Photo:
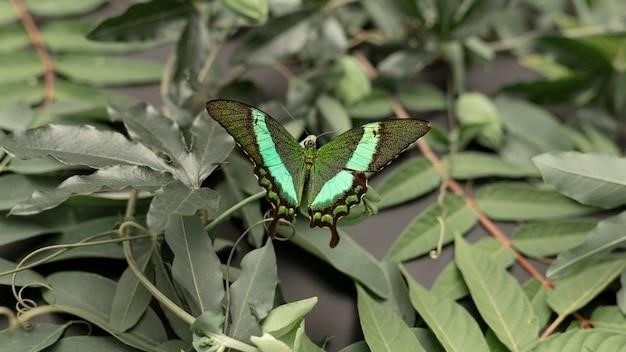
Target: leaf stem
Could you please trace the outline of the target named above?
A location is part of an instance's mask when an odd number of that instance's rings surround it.
[[[242,200],[225,211],[205,226],[205,231],[211,231],[219,224],[246,205],[260,199],[265,195],[266,191],[263,191],[253,194]]]

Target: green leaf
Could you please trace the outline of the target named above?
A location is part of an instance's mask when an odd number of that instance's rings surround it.
[[[372,20],[377,28],[378,28],[384,32],[385,37],[392,38],[401,36],[405,31],[403,24],[402,26],[403,14],[400,8],[394,3],[384,3],[374,0],[366,0],[361,2],[367,14]]]
[[[457,300],[470,293],[460,271],[454,262],[449,262],[436,279],[431,288],[432,293],[439,296],[446,297],[451,300]],[[512,265],[515,260],[515,254],[511,249],[507,248],[496,240],[490,237],[486,237],[471,246],[479,251],[482,251],[484,255],[488,257],[501,267],[505,269]]]
[[[349,130],[352,126],[350,118],[343,105],[338,100],[326,95],[321,95],[316,101],[316,105],[324,119],[325,123],[326,129],[339,133]]]
[[[269,239],[264,246],[250,252],[242,259],[241,266],[242,271],[240,276],[231,286],[230,293],[231,297],[231,317],[232,323],[230,327],[229,336],[246,342],[253,335],[259,335],[261,331],[259,322],[267,316],[273,305],[276,287],[278,280],[276,268],[276,260],[272,243]]]
[[[142,42],[101,42],[89,40],[85,36],[93,26],[91,22],[80,20],[60,20],[48,23],[41,29],[42,35],[47,48],[51,51],[57,53],[97,54],[119,54],[148,49],[163,43],[166,40],[158,40]]]
[[[426,84],[413,84],[406,86],[402,86],[397,93],[397,97],[403,106],[412,111],[418,111],[445,110],[447,105],[446,98],[442,92],[436,87]]]
[[[359,318],[365,339],[372,352],[425,351],[415,336],[401,318],[371,297],[368,294],[361,286],[357,285]]]
[[[534,257],[544,257],[557,254],[575,247],[583,243],[588,236],[588,233],[596,226],[597,222],[592,220],[560,220],[534,223],[524,224],[520,225],[512,234],[512,240],[515,247],[524,254]]]
[[[435,204],[426,209],[411,221],[392,245],[387,254],[386,257],[394,261],[403,261],[417,257],[428,252],[436,247],[441,235],[442,225],[438,220],[440,217],[443,221],[443,236],[442,243],[444,244],[453,240],[455,234],[464,234],[472,228],[476,223],[476,217],[474,213],[467,205],[463,197],[452,195],[447,195],[441,205]]]
[[[540,170],[545,182],[553,186],[560,192],[581,203],[608,209],[617,207],[626,203],[626,181],[623,176],[626,172],[626,159],[602,154],[593,154],[573,152],[565,152],[563,153],[548,153],[534,157],[533,161]]]
[[[237,14],[247,18],[257,23],[265,22],[267,18],[269,10],[268,1],[266,0],[222,0],[222,3],[228,8]]]
[[[0,176],[0,194],[2,194],[2,198],[0,198],[0,210],[5,210],[10,209],[19,203],[26,201],[34,191],[47,191],[53,189],[57,181],[52,178],[48,178],[15,174],[6,175]]]
[[[619,290],[617,291],[616,296],[616,300],[619,308],[622,313],[626,311],[626,272],[622,272],[620,276],[620,284],[621,286]]]
[[[425,157],[417,157],[405,161],[387,173],[376,187],[376,191],[380,194],[382,200],[376,205],[381,209],[397,205],[421,196],[433,190],[438,187],[441,181],[441,177],[439,173]]]
[[[408,290],[404,279],[397,263],[387,260],[383,260],[380,265],[384,271],[388,284],[389,291],[391,294],[387,299],[382,302],[383,304],[398,314],[405,322],[409,326],[414,326],[416,318],[415,316],[415,312],[411,303]]]
[[[507,134],[505,141],[505,145],[501,151],[501,155],[506,159],[512,162],[529,165],[531,164],[530,159],[534,156],[545,152],[571,150],[572,146],[567,137],[561,130],[556,118],[544,110],[525,101],[504,96],[500,96],[494,100],[497,110],[503,121]]]
[[[265,332],[261,337],[255,336],[251,336],[250,339],[259,349],[262,352],[292,352],[292,349],[283,342],[275,338],[271,335]]]
[[[617,334],[597,329],[575,329],[564,333],[552,335],[551,337],[540,343],[534,352],[572,351],[612,352],[621,350],[626,343],[626,335],[622,334]]]
[[[291,239],[292,242],[302,248],[331,265],[339,271],[345,274],[361,284],[381,298],[387,298],[390,294],[385,274],[375,258],[366,250],[355,242],[351,237],[339,230],[341,238],[336,248],[329,248],[328,243],[329,235],[327,230],[317,230],[309,228],[309,225],[302,222],[295,223],[296,234]],[[282,234],[289,234],[290,229],[286,230],[279,229]]]
[[[26,3],[29,11],[38,16],[45,16],[56,17],[78,15],[95,10],[105,4],[107,0],[84,0],[80,1],[64,0],[58,0],[53,3],[46,0],[27,0]]]
[[[0,85],[12,84],[25,81],[35,80],[43,71],[40,60],[34,53],[21,51],[16,51],[0,56]]]
[[[623,248],[623,242],[626,241],[626,237],[623,230],[626,225],[626,211],[619,214],[600,221],[595,228],[588,232],[585,242],[578,246],[568,251],[561,253],[548,269],[547,274],[548,277],[557,277],[564,274],[575,265],[603,254],[615,249]]]
[[[6,1],[8,2],[0,2],[0,24],[5,24],[13,22],[18,20],[19,18],[17,14],[14,10],[13,6],[10,2]]]
[[[439,341],[448,352],[455,351],[489,351],[487,345],[480,329],[477,323],[465,309],[450,299],[430,292],[417,283],[406,270],[402,268],[403,275],[408,283],[411,301],[418,313],[433,332]]]
[[[16,287],[20,287],[28,285],[36,282],[45,283],[45,278],[38,273],[32,270],[21,270],[16,276],[15,283]],[[18,264],[13,262],[6,259],[0,257],[0,272],[14,270]],[[12,284],[12,275],[6,275],[4,276],[0,276],[0,285],[7,285],[7,286]]]
[[[112,17],[107,19],[101,23],[86,36],[92,40],[115,41],[136,41],[147,40],[172,36],[175,32],[177,34],[182,21],[193,9],[189,2],[183,2],[175,0],[154,0],[135,4],[128,7],[124,13],[118,16]]]
[[[61,339],[45,352],[74,352],[78,351],[101,352],[135,352],[137,350],[120,342],[113,337],[93,336],[69,336]]]
[[[341,73],[339,79],[335,87],[335,93],[342,101],[348,105],[360,100],[371,92],[371,83],[361,64],[352,56],[344,56],[336,62],[337,70]]]
[[[425,67],[428,61],[432,59],[432,54],[427,51],[405,50],[401,49],[390,54],[380,61],[377,66],[378,71],[381,76],[394,80],[402,80],[415,75]]]
[[[342,352],[371,352],[370,348],[369,347],[365,341],[361,341],[354,343],[339,351]]]
[[[197,217],[185,217],[175,216],[165,231],[165,238],[174,255],[174,260],[172,264],[172,274],[174,281],[180,285],[194,315],[198,316],[207,312],[218,329],[222,325],[224,318],[222,310],[222,300],[224,296],[223,279],[222,273],[219,269],[220,261],[215,251],[208,235]]]
[[[461,237],[457,235],[455,243],[455,260],[470,291],[472,297],[482,317],[504,345],[513,351],[526,351],[538,343],[539,326],[537,318],[529,301],[515,278],[495,262],[469,246]]]
[[[169,225],[171,216],[188,216],[193,215],[199,210],[207,210],[209,216],[213,217],[218,207],[219,197],[219,193],[208,188],[190,189],[179,181],[176,181],[169,184],[157,191],[150,205],[147,216],[147,224],[153,233],[159,233]]]
[[[521,178],[530,177],[537,177],[540,175],[538,171],[535,167],[513,163],[491,154],[478,152],[460,152],[447,155],[444,160],[449,169],[450,175],[453,179],[463,180],[490,177]]]
[[[28,80],[23,82],[0,85],[0,108],[1,113],[0,126],[6,129],[26,129],[29,125],[31,120],[27,118],[27,114],[22,113],[16,114],[12,112],[19,111],[15,106],[35,104],[43,99],[43,85],[38,80]]]
[[[154,61],[149,60],[115,57],[80,55],[68,55],[66,56],[60,56],[55,58],[55,69],[62,75],[75,82],[96,86],[110,86],[154,83],[159,82],[162,74],[163,68],[161,64]]]
[[[15,330],[7,329],[0,331],[0,351],[5,352],[14,352],[18,351],[31,352],[35,352],[42,351],[51,345],[55,344],[72,322],[61,325],[44,323],[35,323],[31,329],[19,328]]]
[[[204,181],[228,156],[234,148],[234,143],[232,137],[213,119],[208,117],[204,110],[203,113],[196,117],[190,129],[193,139],[191,152],[199,167],[197,180],[200,182]]]
[[[87,195],[102,191],[121,191],[129,188],[152,192],[156,191],[164,185],[172,181],[170,174],[157,172],[146,167],[126,165],[115,166],[105,167],[89,175],[81,176],[73,176],[63,181],[57,188],[52,190],[38,189],[34,192],[30,198],[25,200],[14,206],[11,210],[11,215],[32,215],[56,207],[74,195]]]
[[[456,110],[461,126],[479,126],[480,130],[477,135],[479,143],[487,147],[497,150],[504,140],[502,121],[497,109],[490,99],[479,93],[465,93],[460,96],[456,104]]]
[[[387,92],[375,88],[370,93],[352,104],[348,108],[348,113],[351,117],[359,119],[369,119],[376,120],[383,116],[390,115],[392,112],[392,108],[389,100],[389,96]]]
[[[126,268],[118,280],[112,302],[110,317],[110,321],[113,326],[121,331],[125,331],[136,324],[147,309],[152,299],[152,295],[147,290],[140,282],[135,274],[130,268]],[[149,280],[153,280],[154,274],[154,269],[148,265],[151,257],[155,248],[154,243],[149,246],[145,246],[139,254],[135,255],[137,266]]]
[[[539,188],[534,186],[522,183],[504,182],[497,182],[481,187],[476,194],[476,200],[478,207],[490,217],[496,220],[510,220],[514,221],[523,220],[534,220],[584,215],[593,213],[598,211],[598,208],[589,207],[576,202],[562,195],[555,191]]]
[[[626,318],[618,306],[601,306],[594,309],[590,319],[590,323],[593,324],[594,328],[610,331],[616,333],[623,334],[624,330],[626,327]]]
[[[42,127],[21,132],[15,132],[0,138],[0,145],[15,157],[23,159],[36,158],[51,156],[65,163],[75,165],[85,165],[94,168],[99,168],[121,164],[146,166],[158,171],[170,171],[169,167],[151,151],[144,146],[130,141],[120,133],[109,131],[99,130],[92,126],[47,125]]]
[[[522,287],[523,291],[529,299],[536,315],[540,326],[545,326],[550,319],[553,313],[546,301],[547,294],[550,289],[542,285],[542,283],[535,278],[530,278]]]
[[[288,333],[301,323],[305,315],[311,311],[317,303],[317,297],[310,298],[289,303],[279,306],[271,310],[263,322],[262,329],[262,333],[270,333],[276,337],[280,337]]]
[[[7,170],[17,173],[27,175],[34,175],[41,174],[63,170],[71,167],[62,163],[51,157],[44,157],[46,158],[32,159],[27,160],[19,159],[12,159],[11,162],[7,168]]]

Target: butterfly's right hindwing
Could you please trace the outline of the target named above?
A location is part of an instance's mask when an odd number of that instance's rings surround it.
[[[303,149],[300,145],[281,124],[260,110],[239,102],[227,100],[212,100],[205,105],[210,116],[220,124],[232,136],[239,147],[249,158],[253,162],[255,173],[259,180],[259,184],[267,191],[267,197],[274,210],[273,216],[276,221],[281,218],[291,222],[295,216],[301,199],[304,180],[304,154]]]

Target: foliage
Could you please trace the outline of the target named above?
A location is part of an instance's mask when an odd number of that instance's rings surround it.
[[[367,193],[366,200],[377,205],[382,220],[388,208],[437,198],[409,219],[382,259],[344,232],[339,246],[331,250],[325,230],[310,230],[303,219],[279,233],[354,282],[356,307],[364,340],[344,348],[341,352],[394,351],[538,351],[576,350],[615,351],[624,347],[626,319],[626,260],[623,253],[625,238],[626,168],[621,145],[626,108],[626,7],[621,0],[504,1],[500,0],[379,1],[373,0],[154,0],[124,3],[124,11],[105,19],[99,10],[113,6],[102,0],[79,1],[12,0],[0,3],[0,194],[0,284],[12,292],[17,311],[0,306],[9,326],[0,332],[0,350],[21,351],[245,351],[315,352],[344,347],[313,342],[306,334],[305,319],[318,301],[317,296],[289,303],[283,299],[275,243],[265,238],[263,209],[267,207],[250,165],[234,148],[233,140],[204,110],[205,102],[215,97],[236,99],[259,107],[281,121],[294,136],[344,131],[353,125],[394,115],[405,119],[409,110],[434,120],[433,130],[416,144],[423,155],[400,158]],[[474,88],[469,79],[482,67],[507,57],[542,76],[534,81],[513,79],[489,92]],[[438,256],[443,246],[454,247],[454,260],[445,266],[429,290],[403,264],[425,255]],[[160,100],[155,107],[109,88],[160,83]],[[71,259],[122,262],[119,273],[67,266],[42,265]],[[164,45],[171,51],[165,64],[142,59],[138,52]],[[340,224],[354,224],[371,215],[360,204]],[[57,314],[78,319],[55,324],[39,322],[38,315]],[[480,226],[490,235],[470,244],[463,236]],[[507,271],[514,264],[533,276],[523,284]],[[221,223],[236,218],[240,236],[229,236]],[[99,328],[106,336],[84,335],[83,322]],[[5,255],[4,249],[26,241],[29,248]],[[517,226],[509,237],[495,220]],[[535,260],[550,263],[545,275],[537,268]],[[102,18],[92,27],[86,15]]]

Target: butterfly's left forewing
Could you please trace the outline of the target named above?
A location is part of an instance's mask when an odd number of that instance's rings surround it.
[[[267,191],[267,197],[274,210],[273,216],[274,222],[269,229],[274,229],[278,219],[284,219],[291,222],[294,218],[302,196],[304,181],[304,158],[303,149],[300,145],[279,122],[275,120],[260,110],[240,102],[228,100],[212,100],[206,104],[207,111],[235,140],[237,144],[254,164],[255,173],[259,180],[259,184]],[[272,230],[269,235],[273,235]]]
[[[367,182],[366,173],[371,173],[379,171],[393,160],[412,143],[429,131],[431,125],[425,121],[413,119],[405,119],[370,123],[347,131],[319,149],[312,167],[308,185],[307,199],[311,226],[329,227],[332,235],[330,246],[334,248],[339,239],[336,227],[338,219],[348,214],[351,207],[359,203],[367,190]]]

